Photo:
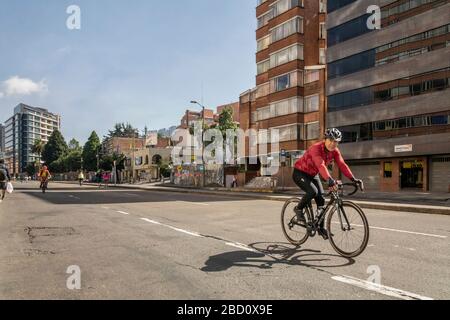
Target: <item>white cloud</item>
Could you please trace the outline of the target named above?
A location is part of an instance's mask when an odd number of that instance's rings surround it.
[[[46,83],[45,84],[45,79],[43,79],[37,83],[30,79],[25,78],[21,78],[17,76],[15,76],[3,82],[1,87],[3,91],[0,91],[0,98],[4,96],[24,95],[28,95],[36,93],[44,94],[48,92],[48,87]]]

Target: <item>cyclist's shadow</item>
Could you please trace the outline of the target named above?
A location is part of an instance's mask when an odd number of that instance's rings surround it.
[[[303,249],[286,243],[269,243],[262,242],[250,244],[249,247],[255,251],[236,251],[223,253],[209,257],[201,271],[208,272],[217,272],[224,271],[232,267],[246,267],[264,269],[270,269],[277,264],[283,264],[295,266],[326,268],[342,267],[351,265],[355,263],[353,259],[334,254],[323,254],[318,250]]]

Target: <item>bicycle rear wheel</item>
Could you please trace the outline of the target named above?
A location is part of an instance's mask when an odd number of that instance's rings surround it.
[[[343,201],[342,206],[339,206],[339,210],[334,209],[329,213],[327,221],[327,229],[329,233],[329,239],[332,246],[337,253],[344,257],[353,258],[358,256],[363,253],[367,246],[369,239],[369,227],[367,219],[361,208],[357,205],[349,201]]]
[[[294,208],[300,203],[299,199],[295,198],[287,201],[284,206],[281,213],[281,219],[282,229],[284,234],[286,238],[290,243],[294,245],[299,246],[306,242],[309,237],[309,233],[307,229],[307,224],[298,222]],[[305,212],[305,218],[307,223],[309,222],[309,216],[308,212]]]

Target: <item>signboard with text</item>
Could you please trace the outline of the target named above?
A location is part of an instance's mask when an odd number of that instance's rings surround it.
[[[396,145],[395,148],[395,153],[408,152],[412,152],[413,150],[413,145],[411,144],[407,145]]]

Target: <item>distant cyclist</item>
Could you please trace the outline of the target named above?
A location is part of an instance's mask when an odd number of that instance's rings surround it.
[[[43,187],[47,188],[48,182],[48,181],[51,177],[50,171],[49,171],[47,166],[45,164],[40,171],[38,175],[40,179],[40,188],[42,189]]]
[[[297,215],[298,220],[306,223],[304,208],[314,199],[316,201],[318,212],[322,211],[325,204],[324,191],[319,175],[327,182],[330,190],[337,191],[337,182],[333,179],[326,167],[335,161],[344,175],[353,182],[362,183],[362,181],[355,178],[349,167],[345,162],[337,146],[342,140],[342,134],[338,129],[334,128],[326,131],[324,140],[315,144],[309,148],[305,154],[296,162],[293,177],[294,182],[306,193],[298,206],[294,209]],[[324,239],[328,239],[328,233],[324,227],[324,220],[319,229],[319,233]]]

